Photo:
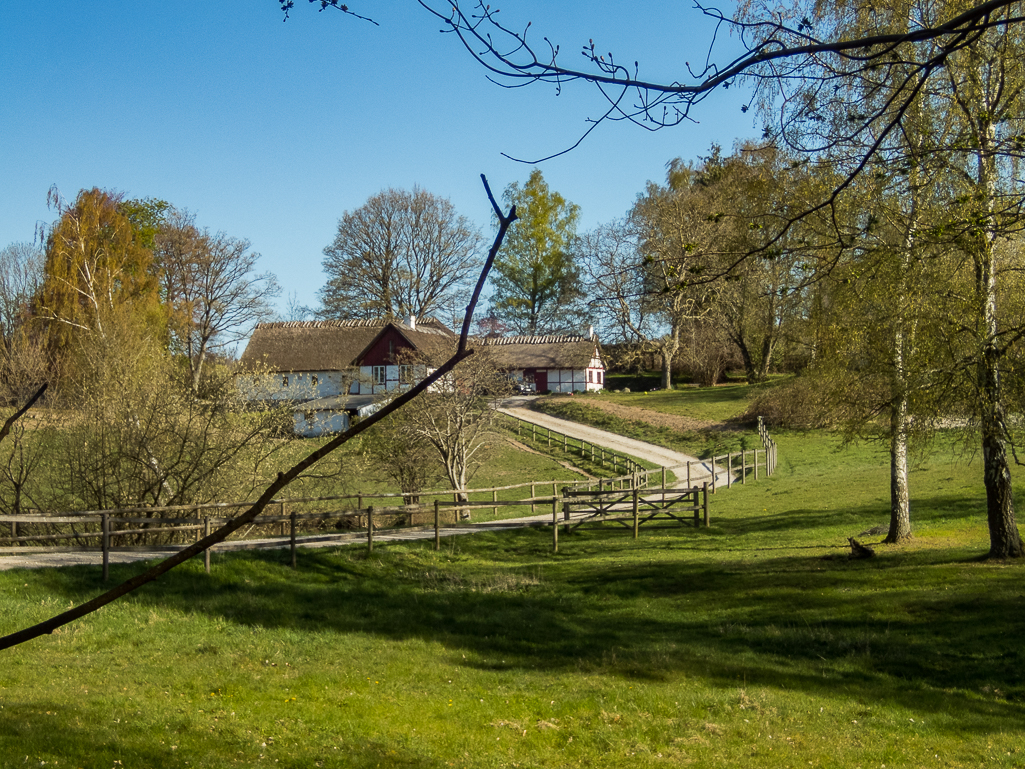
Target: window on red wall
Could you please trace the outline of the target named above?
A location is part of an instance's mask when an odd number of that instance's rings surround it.
[[[594,373],[593,371],[589,369],[588,372],[588,383],[593,383],[593,377]]]

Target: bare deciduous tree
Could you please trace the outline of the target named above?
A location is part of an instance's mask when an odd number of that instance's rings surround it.
[[[172,211],[155,237],[155,257],[162,274],[164,298],[170,309],[170,324],[174,339],[190,366],[192,391],[198,394],[205,363],[211,353],[229,347],[245,337],[255,324],[274,315],[272,300],[281,293],[274,274],[256,272],[260,255],[251,250],[249,241],[231,237],[222,232],[214,233],[196,228],[193,215],[187,211]]]
[[[9,245],[0,250],[0,334],[5,349],[10,351],[14,343],[15,333],[22,325],[29,315],[31,303],[42,285],[45,256],[42,250],[32,243],[18,242]]]
[[[454,314],[453,310],[464,303],[473,275],[479,267],[480,234],[465,217],[459,215],[449,201],[419,188],[411,191],[390,189],[374,195],[361,208],[342,214],[334,241],[325,250],[324,269],[330,279],[320,292],[322,317],[334,319],[363,319]]]
[[[430,447],[435,462],[439,462],[459,501],[467,501],[466,489],[494,437],[494,425],[499,416],[491,404],[495,398],[511,392],[511,383],[507,375],[496,368],[488,347],[475,347],[475,353],[455,368],[453,372],[434,389],[412,403],[399,415],[392,417],[396,422],[394,429],[410,443]],[[405,358],[412,371],[424,370],[426,363],[414,356]]]

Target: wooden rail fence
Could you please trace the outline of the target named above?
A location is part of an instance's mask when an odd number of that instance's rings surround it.
[[[759,416],[758,432],[763,448],[717,455],[705,460],[695,460],[676,466],[661,468],[661,486],[666,487],[666,472],[672,472],[680,483],[689,489],[708,478],[711,492],[715,493],[720,484],[719,477],[724,475],[727,489],[738,480],[745,485],[749,474],[753,474],[753,479],[758,481],[760,470],[766,478],[775,472],[776,446]],[[515,422],[517,436],[529,436],[533,443],[546,442],[548,447],[562,448],[564,452],[573,453],[606,467],[610,464],[616,469],[627,468],[629,473],[651,473],[632,458],[614,451],[598,447],[586,440],[572,438],[558,431],[536,425],[511,414],[503,414]]]
[[[559,487],[559,482],[528,482],[504,486],[465,490],[462,494],[448,490],[421,491],[416,497],[434,500],[429,504],[387,504],[409,496],[401,493],[363,493],[273,500],[276,512],[259,516],[240,538],[226,541],[211,548],[220,551],[282,547],[287,541],[295,568],[297,546],[316,542],[365,540],[370,551],[376,539],[427,536],[433,527],[435,549],[440,546],[441,531],[449,529],[464,531],[532,526],[553,526],[553,548],[557,551],[559,525],[568,532],[585,523],[604,521],[633,523],[635,534],[640,526],[656,519],[684,521],[677,513],[691,513],[696,526],[702,516],[706,527],[709,522],[708,492],[715,493],[717,476],[725,469],[727,487],[732,485],[736,472],[743,484],[750,473],[772,475],[776,465],[776,446],[759,418],[759,435],[765,448],[724,455],[671,468],[645,469],[633,459],[543,428],[531,432],[534,440],[544,439],[618,468],[630,468],[629,474]],[[0,515],[0,524],[10,525],[10,536],[0,536],[0,553],[101,552],[104,581],[108,578],[111,552],[150,552],[155,554],[182,549],[231,518],[220,513],[253,505],[251,501],[156,507],[143,507],[46,514]],[[502,520],[469,526],[460,520],[473,509],[490,509],[496,516],[501,508],[528,508],[531,516],[550,509],[551,520],[509,523]],[[667,475],[671,471],[686,485],[681,489],[667,486]],[[210,571],[211,550],[204,552],[205,569]],[[165,541],[141,545],[142,538]],[[303,513],[309,506],[322,509]],[[522,489],[530,496],[517,496]],[[499,492],[511,492],[501,499]]]

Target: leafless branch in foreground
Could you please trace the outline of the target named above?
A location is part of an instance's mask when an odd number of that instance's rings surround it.
[[[46,391],[48,384],[44,383],[34,394],[23,407],[6,420],[2,428],[0,428],[0,443],[9,434],[10,430],[16,421],[27,412]]]
[[[223,541],[234,532],[252,522],[280,492],[312,466],[350,440],[420,395],[475,351],[468,346],[468,336],[473,314],[489,272],[508,229],[517,218],[515,205],[504,216],[496,201],[483,174],[481,179],[499,222],[499,228],[466,311],[456,353],[429,376],[370,417],[351,427],[277,477],[249,509],[214,532],[148,570],[89,601],[38,624],[0,638],[0,650],[7,649],[53,631],[95,611],[143,586],[214,545]]]

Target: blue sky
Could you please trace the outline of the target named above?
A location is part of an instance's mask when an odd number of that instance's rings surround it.
[[[46,206],[47,189],[55,185],[67,199],[92,186],[122,191],[130,197],[158,197],[196,212],[200,225],[249,239],[288,292],[313,305],[322,283],[322,249],[332,240],[338,217],[382,189],[421,187],[451,200],[459,212],[490,233],[490,209],[478,177],[486,173],[496,195],[511,181],[525,181],[532,167],[502,157],[538,158],[571,145],[603,106],[599,93],[584,84],[568,86],[560,94],[546,84],[512,91],[495,87],[449,34],[413,1],[350,0],[350,7],[379,21],[378,27],[330,10],[322,13],[300,0],[285,24],[276,0],[48,1],[7,4],[0,29],[0,246],[33,238],[37,225],[55,218]],[[652,133],[626,124],[601,126],[578,150],[540,165],[550,186],[581,207],[583,229],[623,216],[648,180],[662,181],[668,159],[704,155],[713,141],[730,148],[734,140],[758,135],[751,112],[741,113],[742,91],[733,89],[710,97],[694,115],[700,122]],[[531,33],[560,43],[565,62],[584,61],[577,51],[590,39],[622,60],[639,60],[648,79],[681,79],[685,61],[702,62],[712,28],[688,2],[634,0],[630,2],[509,0],[500,6],[510,27],[532,22]]]

